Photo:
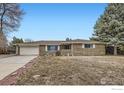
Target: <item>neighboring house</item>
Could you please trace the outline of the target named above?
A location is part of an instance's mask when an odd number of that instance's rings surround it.
[[[21,55],[42,55],[40,56],[49,55],[57,55],[55,54],[59,52],[60,55],[63,56],[88,56],[86,55],[90,56],[94,56],[105,55],[105,44],[100,42],[93,41],[87,40],[72,40],[68,41],[39,41],[31,42],[16,44],[16,54]]]

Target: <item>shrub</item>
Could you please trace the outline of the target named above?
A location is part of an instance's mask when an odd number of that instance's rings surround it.
[[[59,51],[57,51],[56,54],[56,56],[61,56],[61,52]]]

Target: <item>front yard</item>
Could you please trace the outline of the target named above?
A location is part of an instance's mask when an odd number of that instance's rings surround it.
[[[38,57],[38,62],[36,62],[36,64],[24,74],[19,77],[17,83],[17,85],[124,85],[124,57],[122,56],[79,56],[75,57]]]

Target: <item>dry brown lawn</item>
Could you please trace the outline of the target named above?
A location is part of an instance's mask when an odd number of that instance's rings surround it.
[[[124,85],[124,56],[76,56],[74,57],[38,57],[38,62],[30,69],[26,72],[26,74],[19,76],[17,84],[20,85]]]

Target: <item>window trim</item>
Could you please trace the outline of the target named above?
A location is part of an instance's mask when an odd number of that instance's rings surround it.
[[[88,48],[86,49],[96,48],[95,44],[89,44],[87,45],[90,45],[90,47],[87,47],[85,46],[86,44],[82,44],[82,48]],[[92,48],[91,46],[92,45]]]
[[[71,44],[66,44],[68,45],[62,45],[62,49],[66,50],[70,50],[71,48]],[[66,48],[65,49],[65,47],[66,47]]]
[[[58,45],[46,45],[46,46],[45,50],[48,51],[58,51],[59,47]],[[57,46],[57,49],[55,50],[48,50],[48,46]]]

